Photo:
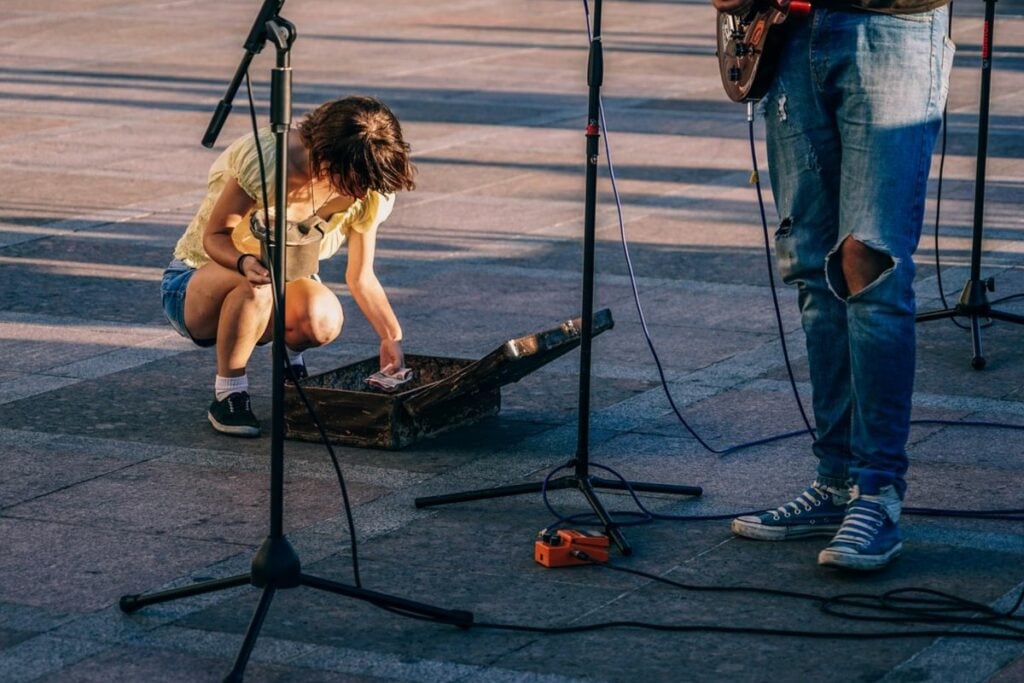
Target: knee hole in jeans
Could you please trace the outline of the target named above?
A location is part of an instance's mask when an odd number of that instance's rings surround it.
[[[896,262],[890,254],[877,246],[868,244],[849,235],[828,255],[826,273],[829,284],[836,295],[845,300],[863,291],[874,284],[887,272],[895,267]]]

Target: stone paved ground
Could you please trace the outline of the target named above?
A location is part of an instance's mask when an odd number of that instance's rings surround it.
[[[243,588],[120,614],[117,596],[245,571],[266,530],[268,441],[217,437],[205,422],[214,357],[181,341],[163,322],[157,296],[160,273],[197,200],[213,152],[198,143],[241,55],[241,45],[260,2],[250,1],[5,0],[0,43],[0,349],[0,681],[217,681],[229,667],[259,593]],[[367,92],[389,101],[403,120],[420,169],[418,191],[403,197],[380,237],[379,271],[405,327],[409,353],[477,358],[504,341],[579,315],[586,43],[583,4],[561,0],[291,1],[282,12],[300,28],[293,56],[296,113],[340,93]],[[606,110],[633,263],[649,324],[676,401],[695,430],[717,448],[800,427],[773,325],[742,110],[722,96],[713,54],[713,14],[706,2],[606,2]],[[338,448],[355,509],[364,586],[476,614],[478,620],[565,626],[611,620],[877,633],[887,625],[842,622],[787,598],[694,593],[602,569],[545,570],[531,561],[532,536],[553,520],[536,495],[416,510],[414,497],[539,479],[574,453],[577,355],[572,353],[505,389],[500,417],[399,452]],[[1024,681],[1024,643],[948,639],[822,640],[617,629],[562,636],[455,629],[402,618],[350,599],[301,588],[276,597],[248,669],[249,681],[743,681],[835,678],[892,681]],[[702,498],[647,497],[647,506],[675,514],[718,514],[770,505],[805,485],[812,465],[805,439],[793,439],[723,456],[706,451],[681,427],[666,402],[634,308],[607,176],[600,181],[597,304],[612,308],[617,326],[594,341],[592,460],[640,480],[701,485]],[[735,540],[723,522],[659,522],[626,530],[636,553],[616,563],[690,583],[781,588],[826,594],[927,586],[1007,608],[1024,587],[1021,523],[908,516],[906,556],[877,577],[844,577],[815,567],[816,540],[776,546]],[[996,297],[1024,291],[1024,3],[998,3],[983,275],[997,281]],[[988,369],[969,369],[970,337],[947,320],[920,325],[916,417],[1024,423],[1024,330],[1001,322],[984,330]],[[1021,431],[923,425],[913,431],[909,506],[961,509],[1021,507]],[[939,243],[944,287],[953,299],[968,275],[977,120],[982,2],[963,3],[953,24],[959,50],[953,73]],[[286,523],[308,571],[350,582],[351,552],[332,469],[322,447],[287,442]],[[344,290],[341,258],[324,269],[350,314],[341,341],[308,356],[314,373],[373,356],[375,340]],[[921,308],[940,307],[930,227],[918,258]],[[782,290],[784,317],[800,388],[808,394],[793,292]],[[251,367],[257,411],[270,411],[269,353],[260,351]],[[254,60],[257,99],[264,104],[271,50]],[[241,97],[217,148],[246,130]],[[552,500],[567,513],[588,509],[579,494],[563,491]],[[609,508],[634,509],[623,495],[604,492]]]

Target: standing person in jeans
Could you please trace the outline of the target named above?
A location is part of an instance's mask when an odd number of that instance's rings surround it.
[[[208,174],[207,195],[178,243],[162,281],[162,302],[167,319],[178,332],[201,347],[216,346],[217,373],[207,419],[219,433],[255,438],[261,428],[251,409],[246,368],[255,346],[272,340],[273,295],[268,266],[260,261],[260,243],[250,232],[250,214],[264,209],[259,160],[261,153],[267,177],[268,205],[274,207],[275,136],[269,127],[235,140],[215,161]],[[307,115],[288,136],[288,221],[322,221],[319,260],[330,258],[347,242],[346,283],[357,305],[380,337],[380,369],[396,371],[404,367],[401,326],[373,269],[377,229],[391,212],[396,191],[413,189],[414,168],[396,116],[382,103],[374,98],[353,96],[325,103]],[[330,343],[340,334],[343,320],[341,305],[336,295],[314,276],[290,281],[285,286],[285,342],[294,379],[307,376],[302,350]]]
[[[780,220],[775,249],[784,282],[797,285],[807,346],[816,433],[813,450],[818,459],[816,479],[801,495],[763,514],[738,517],[731,524],[735,535],[764,540],[784,540],[811,535],[832,535],[832,540],[818,555],[818,564],[856,570],[883,569],[902,550],[899,522],[908,464],[906,453],[915,367],[914,252],[920,238],[931,158],[943,112],[954,48],[947,37],[948,9],[942,0],[813,0],[810,15],[786,19],[777,71],[764,102],[771,183]],[[717,11],[739,14],[748,10],[750,0],[711,0]]]

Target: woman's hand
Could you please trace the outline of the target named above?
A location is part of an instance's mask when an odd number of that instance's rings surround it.
[[[348,237],[348,262],[346,268],[346,283],[356,303],[382,341],[380,345],[380,367],[382,371],[393,372],[403,369],[405,365],[404,355],[401,348],[402,330],[384,290],[374,272],[373,266],[376,238],[376,227],[364,234],[353,230]]]
[[[386,372],[394,372],[405,367],[404,354],[401,346],[401,342],[391,339],[382,339],[380,346],[380,370]]]
[[[255,255],[249,254],[242,254],[239,258],[236,263],[239,273],[243,275],[249,283],[255,286],[266,285],[271,283],[269,270],[265,267]]]

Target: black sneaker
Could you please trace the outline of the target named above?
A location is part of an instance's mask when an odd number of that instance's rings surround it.
[[[249,437],[258,437],[260,433],[260,423],[252,412],[250,398],[248,392],[243,391],[230,394],[222,400],[212,402],[208,412],[208,418],[214,429],[222,433],[236,436]]]

